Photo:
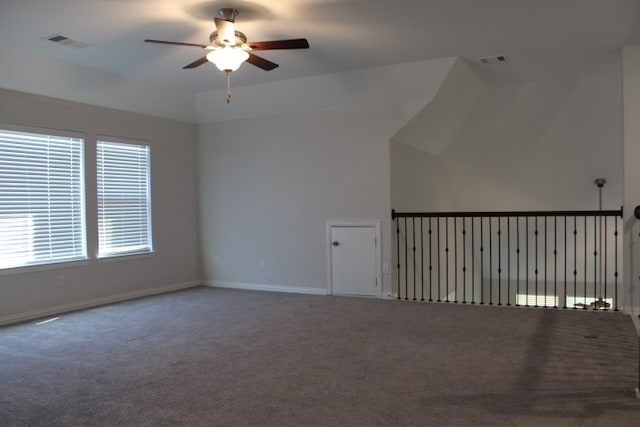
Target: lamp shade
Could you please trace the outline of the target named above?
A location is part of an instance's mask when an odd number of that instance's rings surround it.
[[[241,49],[228,47],[214,50],[206,55],[207,60],[211,62],[220,70],[226,72],[231,72],[237,70],[243,62],[249,58],[249,54],[245,51]]]

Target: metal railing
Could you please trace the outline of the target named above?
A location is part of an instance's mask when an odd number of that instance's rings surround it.
[[[395,251],[394,292],[398,299],[455,303],[607,310],[619,311],[621,237],[622,209],[616,210],[572,211],[492,212],[392,212],[396,234]]]

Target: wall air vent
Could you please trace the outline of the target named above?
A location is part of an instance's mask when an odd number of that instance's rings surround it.
[[[503,63],[507,61],[507,56],[505,55],[496,55],[498,56],[494,56],[478,58],[479,61],[484,64],[492,64]]]
[[[48,36],[44,37],[43,36],[42,40],[46,40],[69,47],[78,48],[86,48],[90,46],[88,43],[84,42],[74,39],[58,34]]]

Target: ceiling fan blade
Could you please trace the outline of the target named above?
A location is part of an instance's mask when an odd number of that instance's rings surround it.
[[[236,45],[235,31],[235,27],[233,21],[218,18],[214,18],[219,40],[220,40],[227,44],[232,45]]]
[[[144,42],[151,43],[163,44],[172,45],[184,46],[195,47],[199,47],[204,49],[209,47],[208,45],[202,44],[187,43],[179,42],[164,41],[158,40],[145,39]]]
[[[183,67],[183,69],[190,69],[195,68],[208,62],[207,57],[205,56]]]
[[[253,42],[247,44],[254,50],[267,50],[290,49],[305,49],[309,48],[309,44],[307,40],[308,39],[300,38],[298,39],[280,40]]]
[[[278,67],[279,65],[249,52],[249,57],[247,60],[247,62],[253,65],[266,71],[272,70]]]

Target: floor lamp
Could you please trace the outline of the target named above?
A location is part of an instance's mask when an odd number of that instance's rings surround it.
[[[602,294],[602,288],[603,280],[607,280],[603,276],[603,263],[602,244],[603,236],[602,217],[600,214],[598,217],[599,224],[598,225],[599,230],[598,245],[598,251],[600,255],[599,260],[599,275],[598,298],[590,304],[590,308],[597,310],[607,310],[612,305],[604,300]],[[599,210],[602,211],[602,190],[607,181],[603,178],[597,178],[594,182],[598,188],[599,192]]]

